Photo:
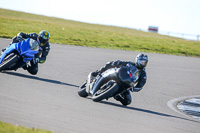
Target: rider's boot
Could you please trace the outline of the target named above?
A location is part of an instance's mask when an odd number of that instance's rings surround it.
[[[118,101],[120,101],[123,106],[126,106],[131,103],[127,102],[127,100],[123,98],[123,95],[117,95],[113,97],[115,98],[114,99]]]
[[[27,70],[27,64],[25,64],[22,68],[25,70]]]

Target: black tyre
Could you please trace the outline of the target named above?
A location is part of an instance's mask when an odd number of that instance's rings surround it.
[[[101,87],[101,89],[100,89],[92,96],[92,100],[96,102],[102,101],[104,99],[108,98],[117,91],[119,87],[117,83],[112,81],[109,81],[107,84],[110,82],[113,82],[112,85],[107,86],[109,87],[105,87],[107,88]]]
[[[19,57],[18,59],[18,55],[13,54],[8,56],[7,56],[3,62],[1,63],[0,68],[0,73],[3,69],[4,70],[18,61]]]
[[[83,84],[83,85],[78,88],[78,92],[79,96],[83,97],[87,97],[88,95],[88,93],[86,91],[86,83]]]

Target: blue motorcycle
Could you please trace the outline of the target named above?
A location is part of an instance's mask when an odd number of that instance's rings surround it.
[[[22,41],[18,43],[14,43],[12,44],[7,48],[5,50],[0,57],[0,73],[3,70],[16,70],[24,66],[28,63],[35,58],[35,53],[36,55],[39,51],[39,46],[38,42],[32,39],[28,38],[28,39]]]

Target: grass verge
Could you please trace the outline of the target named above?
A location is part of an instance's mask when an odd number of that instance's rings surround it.
[[[44,16],[25,13],[2,9],[0,9],[0,37],[5,38],[11,38],[21,31],[28,33],[36,32],[37,33],[44,29],[50,32],[51,36],[50,42],[53,43],[65,44],[74,45],[105,48],[114,49],[118,49],[135,51],[139,51],[157,53],[180,55],[193,56],[200,57],[200,41],[191,41],[178,38],[161,35],[160,34],[144,32],[132,29],[109,26],[91,24],[61,19],[53,17],[48,17]]]
[[[53,132],[39,129],[31,128],[33,129],[29,128],[28,128],[20,126],[8,124],[9,123],[0,122],[0,133],[53,133]]]

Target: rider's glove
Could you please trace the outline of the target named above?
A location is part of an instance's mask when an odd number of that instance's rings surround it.
[[[44,63],[46,61],[44,60],[40,60],[39,63]]]
[[[18,37],[22,38],[22,34],[24,33],[18,33],[17,36]]]
[[[23,40],[24,39],[20,36],[16,36],[12,38],[12,40],[11,45],[13,43],[17,43]]]

